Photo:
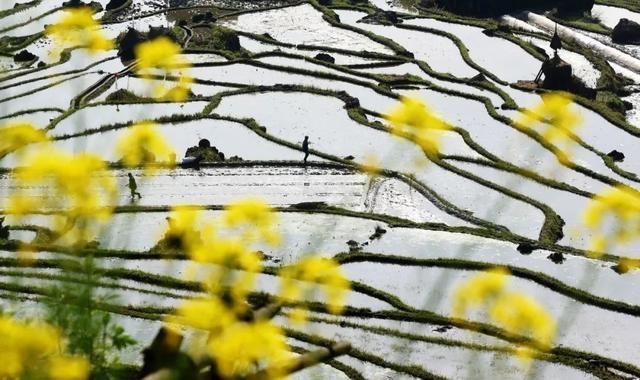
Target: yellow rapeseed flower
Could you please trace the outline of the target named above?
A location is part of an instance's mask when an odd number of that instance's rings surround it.
[[[193,78],[188,75],[181,74],[177,84],[172,87],[167,86],[163,84],[156,85],[152,90],[152,96],[161,100],[173,102],[181,102],[185,101],[189,98],[190,94],[190,88],[193,82]]]
[[[222,302],[216,298],[209,298],[205,299],[195,299],[187,300],[179,306],[176,315],[168,318],[168,321],[172,323],[178,323],[199,329],[208,331],[216,335],[236,322],[236,315]]]
[[[45,31],[54,41],[59,49],[79,46],[87,49],[92,52],[104,51],[112,49],[114,45],[112,40],[106,38],[100,29],[100,23],[93,18],[92,10],[88,7],[83,7],[65,10],[63,16],[55,23],[47,27]]]
[[[243,241],[236,239],[223,239],[207,234],[204,243],[188,253],[195,262],[207,264],[216,264],[210,271],[208,277],[204,282],[207,289],[211,294],[221,294],[227,290],[234,301],[234,307],[238,310],[246,309],[245,299],[254,286],[256,275],[262,268],[262,260],[256,252],[250,251]]]
[[[230,228],[241,232],[241,238],[248,244],[256,242],[263,242],[275,246],[280,243],[280,235],[275,228],[277,221],[277,216],[271,207],[264,202],[258,199],[245,199],[228,205],[223,216],[223,223]]]
[[[74,242],[86,241],[95,233],[97,228],[107,222],[110,217],[117,198],[116,180],[108,174],[106,164],[97,156],[86,154],[74,155],[52,148],[38,151],[26,159],[19,168],[15,170],[14,179],[17,190],[9,196],[6,202],[7,213],[21,217],[49,210],[58,212],[56,219],[56,231],[65,235],[65,239]],[[31,191],[35,186],[46,190],[36,194]]]
[[[534,342],[534,348],[544,351],[549,350],[555,336],[556,328],[556,323],[552,316],[541,306],[533,299],[525,295],[513,293],[508,293],[498,297],[490,310],[490,317],[496,324],[512,334],[522,335],[531,337]],[[526,347],[522,347],[518,352],[521,358],[526,359],[530,358],[534,353]]]
[[[168,223],[168,227],[164,234],[165,243],[168,245],[168,248],[182,251],[182,253],[192,254],[196,250],[203,244],[203,239],[200,230],[205,223],[201,216],[203,209],[199,207],[178,205],[173,207],[169,216],[167,219]]]
[[[33,124],[21,122],[16,123],[11,123],[0,126],[0,158],[4,157],[7,154],[31,144],[47,141],[46,133],[42,130],[36,128]]]
[[[533,299],[524,295],[508,291],[506,288],[507,272],[503,269],[499,268],[476,275],[456,288],[454,295],[453,314],[454,318],[464,318],[470,306],[486,312],[494,324],[512,334],[526,336],[532,339],[532,344],[522,345],[515,351],[519,358],[529,360],[534,354],[533,349],[544,351],[550,349],[555,335],[556,326],[555,322],[548,312]]]
[[[56,357],[50,361],[49,376],[51,380],[82,380],[87,379],[90,372],[90,364],[85,358],[79,357]]]
[[[594,234],[591,243],[590,252],[594,255],[605,251],[616,243],[626,244],[640,237],[640,193],[636,190],[623,185],[609,188],[600,194],[596,195],[594,199],[588,205],[583,214],[583,222],[589,231]]]
[[[144,42],[138,45],[135,50],[135,54],[137,61],[136,70],[138,74],[144,77],[149,77],[155,74],[166,77],[171,76],[178,78],[178,83],[167,90],[167,86],[163,84],[154,86],[152,90],[152,96],[158,99],[176,102],[185,101],[189,96],[189,90],[193,82],[193,78],[189,73],[190,62],[183,56],[181,47],[170,39],[166,37],[161,37],[148,41]]]
[[[123,165],[130,167],[143,166],[150,171],[156,163],[161,162],[176,164],[172,161],[175,156],[174,151],[161,133],[157,129],[156,124],[146,121],[135,124],[125,132],[125,133],[118,141],[116,148],[118,154],[122,159]]]
[[[315,256],[309,256],[301,259],[298,263],[285,267],[279,273],[281,280],[280,296],[285,299],[291,301],[300,301],[314,286],[318,286],[324,294],[327,304],[328,309],[331,313],[338,314],[342,312],[350,285],[339,264],[332,259]]]
[[[420,146],[430,158],[437,158],[439,153],[443,131],[444,132],[451,130],[451,127],[434,113],[424,102],[416,98],[406,97],[402,97],[400,104],[387,115],[385,117],[390,123],[392,133],[401,137],[409,138]]]
[[[285,361],[290,358],[290,354],[284,333],[272,321],[257,321],[252,323],[239,322],[229,327],[217,336],[212,335],[208,345],[210,355],[214,359],[219,372],[222,378],[242,378],[267,367],[270,378],[276,379],[281,377]]]
[[[463,318],[466,314],[468,307],[476,307],[490,302],[502,292],[506,284],[508,272],[504,269],[498,268],[480,274],[470,279],[455,289],[454,298],[453,316],[456,318]]]
[[[0,378],[15,379],[23,378],[23,376],[34,376],[34,378],[44,378],[72,380],[83,380],[88,378],[89,370],[89,363],[83,358],[67,356],[60,350],[63,346],[62,338],[57,329],[45,324],[29,323],[21,322],[7,316],[0,316],[0,351],[2,355],[0,370]],[[60,365],[65,364],[65,369]]]
[[[181,55],[181,47],[170,39],[166,37],[161,37],[148,41],[144,42],[136,46],[135,50],[135,54],[137,61],[137,70],[142,74],[148,74],[147,70],[154,69],[158,69],[166,72],[183,67],[188,66],[188,62]]]
[[[514,124],[515,127],[526,130],[531,129],[537,130],[536,127],[541,127],[543,128],[539,131],[544,139],[555,146],[560,149],[557,153],[558,159],[562,161],[567,161],[569,152],[574,141],[573,136],[576,129],[582,122],[581,116],[570,108],[572,101],[572,95],[562,92],[553,92],[542,95],[542,102],[530,110],[524,110],[521,117]]]

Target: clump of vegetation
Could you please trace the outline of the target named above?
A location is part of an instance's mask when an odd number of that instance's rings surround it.
[[[117,103],[134,103],[149,102],[151,99],[141,97],[126,89],[119,89],[109,94],[106,98],[106,102]]]
[[[108,4],[106,5],[105,9],[108,11],[112,11],[117,10],[126,6],[131,3],[131,0],[110,0]]]
[[[102,12],[103,8],[102,4],[96,1],[92,1],[86,3],[81,0],[68,0],[68,1],[62,3],[63,8],[81,8],[86,7],[90,8],[94,13]]]
[[[624,116],[627,112],[633,108],[632,104],[621,99],[615,94],[607,91],[598,91],[596,99],[597,101],[604,104],[609,108],[614,111]]]
[[[239,52],[241,48],[239,37],[237,33],[233,30],[222,26],[216,25],[211,32],[210,43],[214,49],[223,50],[227,50],[233,52]]]
[[[221,162],[225,160],[224,154],[218,150],[215,146],[211,146],[209,140],[205,139],[201,139],[198,145],[188,148],[186,152],[185,157],[190,157],[197,158],[205,162]]]

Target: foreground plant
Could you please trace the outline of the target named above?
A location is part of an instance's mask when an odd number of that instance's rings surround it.
[[[453,318],[461,319],[465,318],[470,310],[482,310],[492,322],[509,333],[519,336],[530,337],[530,342],[519,344],[516,353],[523,363],[529,363],[530,359],[534,358],[538,352],[544,352],[550,350],[555,337],[556,323],[550,314],[532,298],[526,295],[509,291],[506,287],[508,272],[502,269],[495,269],[475,276],[458,286],[455,290],[453,304]]]
[[[304,258],[300,263],[283,268],[280,274],[282,284],[279,302],[268,302],[261,310],[256,310],[251,301],[257,278],[263,269],[262,257],[255,249],[256,245],[264,244],[278,246],[280,238],[275,228],[276,215],[270,207],[258,200],[251,199],[228,205],[218,220],[204,217],[201,209],[190,207],[177,207],[169,218],[169,227],[159,247],[168,248],[172,251],[183,250],[193,262],[198,263],[190,273],[201,282],[207,296],[195,298],[187,301],[179,307],[177,313],[166,320],[172,326],[189,326],[201,332],[201,343],[191,350],[196,353],[190,357],[189,371],[199,368],[213,377],[223,379],[246,378],[280,378],[295,370],[301,369],[288,347],[285,333],[271,318],[278,313],[283,304],[291,303],[295,304],[294,314],[302,310],[301,302],[315,286],[320,286],[327,298],[329,311],[339,313],[342,309],[345,295],[350,285],[335,262],[328,259],[312,257]],[[338,352],[325,352],[317,358],[335,356]],[[177,335],[170,329],[160,335],[169,337]],[[163,367],[174,373],[183,373],[180,369]],[[302,367],[318,363],[311,360]],[[345,345],[338,351],[343,353]]]
[[[11,123],[0,125],[0,159],[10,153],[18,150],[32,144],[48,141],[46,133],[42,130],[36,128],[33,124],[21,122],[16,123]]]
[[[575,132],[582,122],[582,117],[571,108],[573,98],[571,94],[560,92],[552,92],[542,95],[542,100],[535,108],[523,110],[522,115],[514,124],[515,127],[525,131],[530,130],[538,132],[544,140],[555,146],[557,150],[555,153],[560,162],[568,162],[571,154],[571,149],[576,142],[575,137]]]
[[[155,168],[160,163],[165,163],[171,165],[175,165],[175,152],[163,135],[159,133],[158,129],[156,124],[148,121],[143,121],[132,125],[117,142],[116,151],[123,164],[128,167],[143,167],[147,172]]]
[[[439,117],[423,102],[420,99],[408,97],[402,97],[400,104],[387,115],[384,117],[390,122],[391,132],[397,136],[407,138],[419,145],[430,159],[437,159],[439,155],[441,141],[443,133],[451,130],[451,126],[445,122]]]
[[[7,197],[5,211],[18,219],[44,212],[53,212],[54,230],[63,241],[68,244],[85,243],[94,238],[99,230],[110,218],[117,196],[117,191],[114,178],[107,174],[106,165],[100,157],[89,154],[72,155],[54,148],[46,148],[26,157],[14,174],[14,182],[17,190]],[[40,188],[40,193],[33,193],[33,187]]]
[[[100,28],[100,23],[93,18],[93,11],[88,7],[81,7],[72,9],[65,10],[61,18],[54,24],[47,26],[45,31],[47,35],[53,39],[56,48],[60,50],[67,48],[78,47],[87,49],[92,53],[109,50],[113,48],[113,41],[105,37]]]
[[[153,86],[152,91],[152,96],[161,100],[177,102],[185,101],[189,97],[190,89],[193,79],[189,74],[190,62],[181,54],[182,50],[180,46],[167,37],[160,37],[142,43],[135,47],[136,67],[136,72],[143,77],[150,78],[155,75],[165,78],[173,76],[177,78],[177,82],[175,86],[168,86],[164,83]]]
[[[0,318],[0,350],[1,354],[0,363],[0,379],[41,379],[64,380],[83,380],[89,378],[90,364],[88,360],[82,357],[69,355],[64,351],[65,341],[60,332],[52,326],[42,323],[19,321],[3,314]]]
[[[636,190],[624,185],[620,185],[608,189],[595,196],[583,213],[583,221],[588,230],[593,236],[589,251],[591,256],[598,257],[603,253],[620,245],[629,245],[640,238],[640,193]],[[633,261],[628,261],[626,266],[630,265]]]

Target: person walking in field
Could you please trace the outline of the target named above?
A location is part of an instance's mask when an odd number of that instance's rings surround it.
[[[135,179],[131,173],[128,173],[129,183],[128,185],[131,193],[131,200],[135,199],[136,194],[138,197],[138,199],[141,199],[141,195],[137,190],[137,184],[135,180]]]
[[[305,165],[306,165],[308,157],[309,157],[309,137],[307,136],[306,135],[302,143],[302,148],[305,155],[303,160]]]

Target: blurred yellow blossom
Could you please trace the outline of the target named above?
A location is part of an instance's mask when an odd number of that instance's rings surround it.
[[[583,222],[593,236],[590,249],[591,256],[605,251],[614,244],[626,244],[640,237],[640,193],[636,190],[623,185],[611,187],[594,197],[583,213]]]
[[[90,372],[90,367],[89,363],[86,359],[79,357],[58,357],[53,359],[50,363],[49,376],[51,380],[82,380],[87,379]]]
[[[121,158],[124,165],[129,167],[142,166],[149,170],[153,168],[155,163],[162,162],[166,162],[174,164],[173,160],[175,153],[173,149],[159,131],[154,123],[145,121],[135,124],[125,132],[123,136],[118,141],[116,148],[117,153]]]
[[[223,217],[223,223],[230,228],[241,232],[241,237],[246,243],[261,242],[275,246],[280,243],[280,235],[276,229],[277,217],[272,208],[264,202],[258,199],[247,199],[232,203],[227,206]]]
[[[144,42],[136,46],[135,51],[135,55],[137,59],[137,70],[143,75],[148,74],[150,69],[156,69],[168,72],[177,68],[188,66],[188,61],[181,56],[181,47],[170,39],[166,37],[159,37],[148,41]]]
[[[83,380],[88,378],[89,372],[89,363],[85,358],[67,356],[62,352],[63,340],[58,330],[46,324],[28,323],[19,321],[7,316],[0,316],[0,351],[2,355],[0,362],[0,378],[14,379],[25,378],[44,378],[72,380]]]
[[[176,85],[171,87],[164,84],[164,83],[156,85],[152,90],[152,96],[161,100],[173,102],[181,102],[185,101],[189,98],[190,94],[190,88],[193,82],[193,78],[188,75],[181,75]]]
[[[252,246],[257,243],[272,243],[280,237],[275,227],[276,216],[271,207],[257,199],[248,199],[235,202],[227,206],[220,216],[207,219],[203,217],[201,209],[184,206],[174,209],[169,219],[169,229],[165,235],[165,240],[176,240],[193,263],[206,271],[205,278],[200,280],[207,296],[186,301],[165,322],[186,325],[208,332],[206,341],[201,341],[199,347],[192,347],[193,352],[204,353],[214,362],[220,378],[244,378],[259,371],[272,380],[285,377],[292,357],[286,342],[286,334],[270,320],[272,314],[255,312],[249,300],[250,292],[255,290],[256,278],[263,268],[262,255],[254,250]],[[297,264],[286,267],[280,273],[282,284],[281,298],[296,302],[309,292],[320,288],[326,298],[329,311],[337,313],[342,310],[349,283],[343,274],[339,265],[331,259],[306,257]],[[307,311],[296,309],[289,313],[291,319],[305,322]]]
[[[556,330],[556,323],[552,316],[541,306],[533,299],[525,295],[513,293],[507,293],[497,298],[495,303],[490,310],[490,317],[496,324],[509,332],[513,334],[528,336],[534,340],[536,349],[545,351],[550,349],[554,339]],[[526,347],[522,347],[517,351],[521,358],[526,359],[534,354]]]
[[[337,314],[341,313],[344,307],[345,298],[350,288],[350,284],[343,272],[339,264],[332,259],[314,256],[309,256],[301,259],[298,263],[283,268],[279,274],[281,281],[280,296],[289,301],[299,301],[312,290],[315,286],[319,287],[325,296],[328,309],[331,313]],[[299,312],[294,310],[294,316],[299,317]]]
[[[370,176],[376,176],[380,174],[381,170],[381,164],[379,159],[375,153],[369,153],[365,158],[365,162],[360,166],[360,170],[366,173]]]
[[[67,9],[59,20],[46,28],[46,34],[50,36],[56,44],[56,47],[60,49],[79,46],[87,49],[92,52],[108,50],[113,49],[113,41],[107,38],[101,31],[99,22],[94,19],[92,11],[89,7],[79,7],[81,8]]]
[[[173,207],[168,218],[167,216],[168,227],[163,238],[167,248],[174,250],[180,250],[184,253],[191,252],[198,248],[202,243],[202,237],[200,230],[204,222],[201,217],[202,208],[193,206],[178,205]]]
[[[515,127],[526,130],[531,129],[537,130],[536,127],[543,127],[539,132],[545,140],[554,145],[559,149],[556,153],[558,159],[562,162],[568,161],[568,157],[571,147],[574,143],[573,135],[578,126],[582,123],[582,118],[579,113],[571,109],[572,99],[572,95],[564,92],[550,92],[552,93],[543,94],[541,103],[530,110],[523,110],[522,115],[514,124]]]
[[[268,369],[269,379],[278,379],[284,374],[279,372],[284,368],[284,362],[291,357],[284,333],[272,321],[257,321],[252,323],[239,322],[232,325],[216,336],[212,336],[208,345],[210,354],[215,360],[218,369],[223,378],[242,378],[264,368]]]
[[[491,301],[503,291],[508,277],[508,272],[504,269],[499,268],[484,272],[468,280],[468,281],[456,288],[454,295],[454,300],[453,315],[457,318],[463,318],[466,312],[469,307],[476,307]]]
[[[384,117],[391,123],[391,132],[396,135],[409,138],[420,146],[427,154],[431,158],[438,158],[440,146],[443,132],[451,130],[451,127],[434,113],[424,102],[416,98],[406,97],[402,97],[400,104],[387,115]]]
[[[167,86],[163,83],[152,87],[152,96],[159,99],[174,102],[182,102],[189,98],[191,84],[193,83],[193,78],[189,73],[189,68],[191,64],[182,54],[182,48],[170,39],[166,37],[160,37],[149,41],[144,42],[137,46],[135,52],[137,61],[136,70],[138,74],[144,77],[149,77],[155,74],[166,77],[171,76],[177,78],[177,84],[174,86]]]
[[[0,159],[7,154],[19,149],[30,144],[47,141],[46,133],[42,130],[35,128],[35,126],[29,123],[20,122],[16,123],[11,123],[0,126]]]
[[[616,267],[615,268],[618,272],[619,273],[626,273],[631,270],[640,268],[640,259],[637,259],[625,257],[621,257]]]
[[[108,221],[112,213],[117,197],[116,180],[108,174],[106,165],[100,157],[85,153],[74,155],[52,148],[48,148],[37,152],[26,158],[14,172],[14,180],[17,190],[6,199],[6,213],[22,217],[47,211],[55,211],[56,232],[69,242],[86,242],[97,233],[97,229]],[[34,193],[33,188],[42,188]]]
[[[531,344],[527,343],[517,347],[516,354],[527,363],[530,358],[535,355],[535,350],[549,350],[555,337],[556,323],[549,313],[533,299],[525,295],[508,291],[506,287],[508,272],[500,267],[474,276],[457,287],[454,294],[453,307],[453,317],[460,319],[465,318],[469,307],[478,308],[485,312],[494,324],[512,334],[528,337],[532,340]]]
[[[224,329],[236,322],[236,316],[223,302],[216,298],[209,298],[205,299],[194,299],[188,300],[181,304],[178,308],[176,315],[168,318],[169,322],[187,325],[198,329],[210,331],[214,334],[217,334]]]
[[[208,291],[213,294],[219,294],[224,293],[226,288],[234,303],[232,306],[240,310],[245,308],[244,299],[253,288],[256,275],[262,268],[262,260],[256,252],[250,251],[242,241],[237,239],[224,239],[208,236],[201,245],[189,252],[189,256],[196,262],[217,265],[210,270],[208,277],[204,282]]]

